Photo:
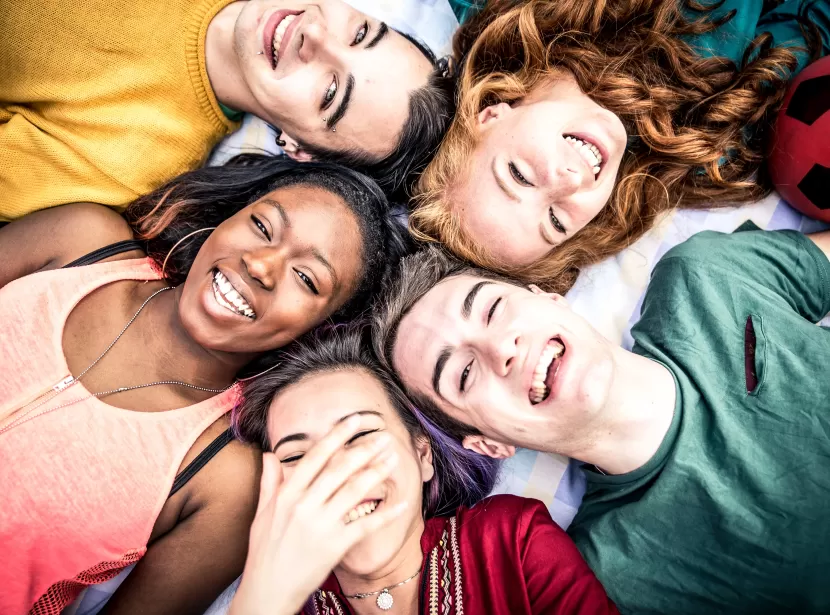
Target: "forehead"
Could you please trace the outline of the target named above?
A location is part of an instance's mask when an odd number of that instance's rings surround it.
[[[268,419],[268,431],[271,442],[276,442],[286,435],[294,433],[305,433],[314,438],[321,437],[330,431],[335,424],[345,417],[359,411],[368,410],[381,413],[386,418],[393,411],[383,388],[377,379],[362,369],[348,368],[312,374],[289,386],[273,399],[270,405]]]
[[[521,288],[470,275],[460,275],[445,279],[438,284],[416,303],[400,323],[393,352],[393,364],[405,382],[410,384],[430,382],[435,361],[444,346],[459,346],[464,340],[471,324],[462,317],[462,309],[471,289],[481,282],[487,283],[480,292],[484,293],[488,286],[510,289],[514,291],[522,291]],[[470,321],[476,317],[471,315]]]
[[[387,155],[393,148],[409,115],[410,94],[426,85],[433,66],[416,47],[400,34],[390,29],[386,37],[374,48],[358,51],[353,54],[349,69],[356,80],[348,113],[338,124],[335,133],[329,136],[339,141],[338,147],[369,151],[376,155]]]

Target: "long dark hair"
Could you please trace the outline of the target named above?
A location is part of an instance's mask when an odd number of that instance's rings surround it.
[[[385,274],[408,248],[408,238],[398,222],[393,219],[385,196],[375,182],[358,172],[330,163],[298,163],[285,156],[270,156],[258,154],[241,154],[222,166],[201,168],[181,175],[165,185],[133,202],[124,213],[137,238],[145,243],[147,253],[160,267],[174,245],[193,231],[216,226],[268,193],[280,187],[301,184],[319,187],[340,197],[357,219],[362,239],[362,270],[356,292],[331,318],[335,321],[345,320],[365,310]],[[164,272],[165,278],[173,285],[183,283],[197,254],[210,232],[198,233],[178,245],[167,261]]]
[[[403,32],[398,32],[420,51],[434,67],[426,85],[410,94],[409,113],[393,151],[384,158],[376,159],[359,150],[338,152],[301,143],[301,147],[317,160],[335,162],[369,175],[393,198],[402,199],[408,195],[413,178],[424,169],[437,150],[455,112],[455,79],[446,59],[438,59],[430,49],[417,39]]]
[[[428,439],[432,450],[435,475],[423,490],[423,510],[426,517],[450,513],[460,505],[471,506],[487,496],[495,484],[500,466],[499,461],[470,451],[440,430],[413,405],[394,378],[380,366],[370,351],[366,336],[369,332],[359,323],[348,325],[321,327],[301,340],[269,355],[269,359],[280,364],[276,369],[253,380],[243,387],[243,403],[232,412],[232,424],[237,436],[246,441],[258,444],[266,451],[272,447],[267,431],[268,410],[273,399],[290,386],[313,374],[332,371],[354,369],[361,370],[375,378],[383,387],[389,400],[413,438],[424,437]]]

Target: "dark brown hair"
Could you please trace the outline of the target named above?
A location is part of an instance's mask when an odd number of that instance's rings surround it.
[[[457,115],[433,162],[426,169],[416,188],[416,207],[409,221],[412,232],[422,240],[442,242],[458,256],[558,293],[569,289],[582,267],[606,258],[630,245],[651,227],[659,214],[675,207],[710,207],[755,200],[769,193],[770,187],[759,172],[763,159],[763,142],[798,61],[792,50],[774,46],[771,34],[761,34],[750,43],[739,65],[723,57],[701,57],[683,38],[712,31],[733,17],[733,10],[717,21],[708,15],[723,2],[705,6],[693,0],[490,0],[486,9],[458,31],[454,43],[455,56],[463,61]],[[621,119],[630,137],[615,188],[606,207],[584,228],[538,261],[519,269],[504,266],[466,234],[449,198],[454,185],[466,178],[468,161],[477,141],[476,117],[483,108],[501,102],[513,104],[563,71],[572,74],[582,91]],[[805,18],[804,35],[811,44],[819,39]]]

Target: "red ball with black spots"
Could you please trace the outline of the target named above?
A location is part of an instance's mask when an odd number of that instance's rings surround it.
[[[777,190],[783,199],[807,216],[824,221],[830,222],[830,55],[817,61],[807,67],[793,80],[778,117],[772,138],[768,166],[770,175]]]

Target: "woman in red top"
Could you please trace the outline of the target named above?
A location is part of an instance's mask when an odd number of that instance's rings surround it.
[[[434,615],[600,614],[618,612],[566,534],[555,523],[539,501],[504,495],[482,499],[493,487],[498,469],[495,460],[469,452],[437,430],[409,402],[391,378],[382,372],[362,342],[360,329],[332,329],[280,354],[281,368],[253,382],[244,393],[245,399],[234,420],[241,435],[262,445],[265,455],[260,502],[251,532],[250,549],[241,583],[230,609],[231,615],[284,614],[378,615],[383,612]]]

